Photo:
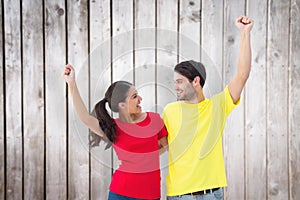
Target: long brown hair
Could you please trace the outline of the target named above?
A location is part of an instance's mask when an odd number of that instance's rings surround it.
[[[108,103],[110,109],[114,112],[118,112],[118,106],[120,102],[125,102],[126,99],[130,88],[133,84],[130,83],[126,81],[119,81],[112,83],[107,90],[105,94],[105,97],[97,103],[96,104],[93,110],[92,114],[98,119],[99,123],[99,125],[107,138],[106,141],[110,144],[105,148],[109,147],[111,143],[115,142],[116,136],[116,125],[110,114],[108,112],[106,108],[106,103]],[[106,138],[102,138],[98,135],[92,132],[91,131],[90,138],[90,145],[91,147],[98,146],[101,140]]]

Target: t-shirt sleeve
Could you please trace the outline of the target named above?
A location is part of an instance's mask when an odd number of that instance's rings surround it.
[[[225,100],[225,108],[226,116],[228,116],[235,107],[240,104],[240,99],[235,103],[234,103],[229,91],[228,86],[227,84],[226,86],[223,92],[224,92]]]
[[[167,111],[170,111],[170,104],[167,104],[164,109],[162,114],[161,117],[164,123],[164,124],[167,128],[168,130],[168,114],[169,112]]]
[[[164,125],[158,135],[158,139],[160,139],[168,135],[168,134],[167,130],[165,126]]]
[[[161,117],[164,122],[166,122],[166,117],[167,119],[166,115],[166,111],[167,105],[164,109],[162,114]]]
[[[166,134],[165,136],[169,135],[168,134],[168,127],[169,129],[168,125],[169,126],[168,122],[167,111],[169,107],[168,108],[168,104],[164,109],[162,114],[161,117],[163,121],[164,125],[163,129],[165,130]]]
[[[160,115],[157,113],[149,113],[153,115],[150,116],[153,116],[155,120],[156,126],[158,129],[157,128],[158,134],[157,132],[158,136],[158,139],[160,139],[168,135],[168,131],[167,130],[164,122]]]

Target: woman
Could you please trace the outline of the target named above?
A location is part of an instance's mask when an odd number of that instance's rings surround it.
[[[105,94],[105,97],[95,105],[94,111],[95,117],[89,114],[80,96],[75,80],[75,72],[72,66],[68,64],[64,70],[64,77],[66,81],[73,100],[73,104],[80,119],[85,125],[89,127],[91,131],[97,134],[98,138],[94,138],[93,145],[97,145],[101,139],[107,140],[112,143],[114,149],[121,163],[120,167],[115,171],[110,185],[109,200],[148,199],[160,199],[160,180],[159,157],[159,148],[167,146],[167,132],[162,120],[158,114],[150,112],[144,113],[140,105],[142,99],[138,94],[135,88],[132,84],[125,81],[119,81],[110,85]],[[106,102],[113,112],[118,112],[119,118],[113,119],[108,113],[106,109]]]

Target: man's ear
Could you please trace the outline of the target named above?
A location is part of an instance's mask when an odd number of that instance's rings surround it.
[[[196,87],[200,85],[200,77],[198,76],[196,76],[193,81],[193,86]]]

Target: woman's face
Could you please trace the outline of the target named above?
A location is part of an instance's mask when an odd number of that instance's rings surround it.
[[[140,105],[142,98],[139,96],[137,91],[135,87],[133,86],[131,86],[127,93],[128,95],[126,99],[126,103],[129,114],[138,114],[142,112],[142,107]]]

